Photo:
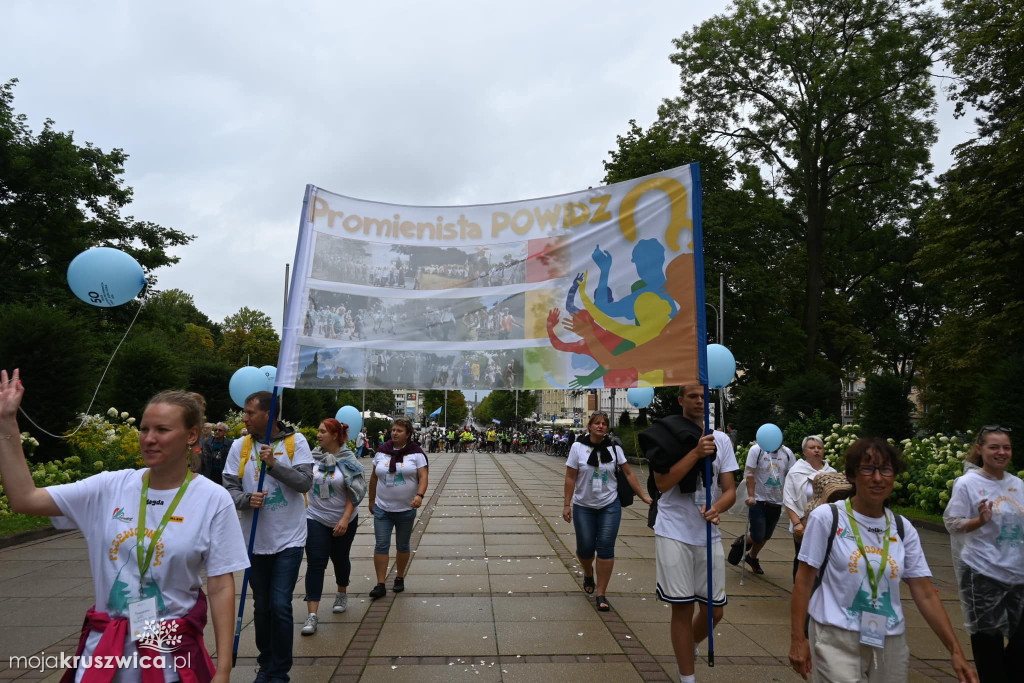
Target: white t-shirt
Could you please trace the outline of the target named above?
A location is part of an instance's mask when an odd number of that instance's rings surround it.
[[[1001,480],[996,480],[986,475],[978,468],[966,473],[955,481],[951,497],[944,515],[950,517],[974,518],[978,516],[978,506],[983,498],[992,503],[992,519],[978,529],[963,535],[964,545],[961,555],[961,561],[983,575],[1008,584],[1024,584],[1024,486],[1021,479],[1006,472]]]
[[[321,471],[319,462],[313,467],[313,485],[307,495],[308,505],[305,512],[308,518],[333,528],[343,516],[348,499],[348,490],[346,486],[343,471],[340,465],[336,465],[332,472]],[[358,517],[358,507],[354,507],[350,520],[350,524]]]
[[[749,451],[746,461],[745,472],[753,473],[755,484],[755,500],[781,505],[783,501],[783,491],[786,475],[795,462],[795,458],[791,450],[783,446],[772,452],[765,452],[755,444]]]
[[[230,495],[224,488],[201,476],[195,474],[157,543],[151,566],[146,575],[146,595],[155,597],[160,618],[183,618],[194,606],[202,583],[201,570],[209,576],[218,576],[247,568],[249,563],[238,520]],[[75,483],[52,486],[46,489],[65,516],[52,518],[62,528],[78,528],[87,540],[96,609],[113,617],[128,617],[128,601],[140,598],[141,585],[136,547],[143,470],[122,470],[101,473]],[[146,529],[154,532],[178,490],[148,490],[147,497]],[[101,632],[89,633],[83,655],[91,656],[101,638]],[[139,671],[117,671],[114,681],[139,680]],[[136,649],[129,636],[123,654],[130,657]],[[172,681],[180,678],[172,668],[164,670],[165,680]],[[79,669],[76,681],[81,679],[85,669]]]
[[[306,546],[306,502],[304,494],[284,485],[268,473],[264,476],[263,491],[266,495],[260,511],[253,552],[258,555],[275,554],[289,548]],[[306,438],[296,432],[294,458],[290,463],[284,439],[273,441],[275,467],[295,467],[302,464],[315,465]],[[262,444],[253,439],[252,448],[241,477],[242,488],[247,493],[253,493],[257,490],[260,466],[259,451]],[[232,445],[225,467],[225,472],[237,476],[241,462],[241,450],[243,439],[237,439]],[[241,525],[247,542],[251,527],[254,509],[241,510]]]
[[[427,461],[422,453],[412,453],[405,455],[402,462],[397,464],[395,473],[389,473],[390,455],[378,451],[374,456],[373,465],[377,478],[375,505],[385,512],[402,512],[412,509],[411,502],[418,492],[418,469],[427,466]]]
[[[615,473],[615,464],[621,465],[627,462],[622,449],[612,445],[613,462],[601,463],[599,457],[597,468],[587,464],[593,449],[577,441],[569,451],[566,466],[579,471],[575,483],[574,503],[589,508],[600,509],[612,504],[617,498],[617,481]]]
[[[812,595],[808,608],[810,616],[819,623],[859,632],[861,611],[870,604],[871,590],[861,554],[850,526],[844,503],[836,503],[839,515],[837,531],[821,585]],[[900,579],[930,577],[931,573],[922,549],[918,533],[908,521],[904,520],[904,541],[900,541],[893,512],[887,511],[890,534],[889,559],[878,588],[879,611],[887,617],[886,635],[899,635],[905,631],[905,623],[900,598]],[[813,510],[809,516],[798,559],[818,569],[823,561],[832,522],[832,515],[828,505],[821,505]],[[870,518],[854,512],[863,543],[873,570],[879,571],[886,519]]]
[[[701,481],[696,492],[687,494],[681,493],[677,484],[662,494],[657,503],[658,510],[654,530],[656,534],[685,543],[702,547],[706,546],[706,521],[700,511],[706,502],[703,480],[704,460],[700,459],[695,466],[701,472]],[[712,464],[712,502],[717,501],[723,494],[718,480],[722,472],[733,472],[739,469],[730,439],[722,432],[714,431],[714,438],[718,453]],[[718,525],[712,525],[712,543],[721,541],[721,532]]]

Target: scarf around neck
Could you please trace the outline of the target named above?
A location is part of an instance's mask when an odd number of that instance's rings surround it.
[[[607,463],[613,460],[612,455],[609,449],[614,444],[607,435],[600,443],[593,443],[588,432],[578,442],[592,448],[587,465],[594,467],[598,467],[598,459],[602,463]]]
[[[378,451],[390,456],[389,469],[389,473],[396,473],[396,467],[398,463],[402,463],[405,456],[414,453],[422,453],[420,447],[411,440],[406,443],[401,449],[396,448],[392,440],[388,440],[379,447]]]

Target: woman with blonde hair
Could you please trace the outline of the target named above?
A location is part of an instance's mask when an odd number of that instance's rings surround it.
[[[982,683],[1020,680],[1019,654],[1024,651],[1024,482],[1006,470],[1012,463],[1011,428],[998,425],[986,425],[980,429],[969,455],[965,473],[954,482],[951,498],[944,513],[945,524],[951,535],[953,556],[966,629],[970,635],[973,654]]]
[[[230,496],[224,488],[189,471],[190,450],[198,440],[202,424],[202,409],[191,395],[175,390],[154,395],[144,410],[139,429],[140,454],[146,468],[99,473],[78,482],[36,489],[21,449],[16,415],[24,390],[16,369],[10,382],[6,370],[0,371],[0,473],[13,511],[53,517],[56,527],[80,529],[87,541],[96,604],[87,611],[77,650],[79,670],[67,670],[62,682],[102,676],[102,671],[85,668],[107,656],[122,656],[139,668],[118,671],[119,681],[139,681],[148,676],[143,670],[159,667],[164,658],[146,641],[157,619],[183,639],[171,659],[188,662],[188,677],[200,683],[228,683],[232,664],[235,586],[232,573],[250,566],[241,530]],[[218,656],[216,670],[204,644],[203,635],[209,601]],[[185,670],[158,670],[157,676],[176,673],[186,680]],[[202,590],[204,570],[207,576],[208,596]]]

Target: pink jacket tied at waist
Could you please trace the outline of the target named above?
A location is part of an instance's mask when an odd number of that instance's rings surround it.
[[[207,598],[201,589],[195,605],[183,618],[168,620],[164,623],[178,625],[175,634],[182,636],[180,644],[176,645],[173,653],[162,653],[152,648],[139,644],[138,648],[140,661],[143,656],[154,657],[161,654],[169,664],[176,657],[186,657],[190,668],[179,668],[177,672],[183,683],[210,683],[215,672],[215,667],[203,641],[203,632],[207,619]],[[87,612],[75,656],[82,656],[90,631],[99,631],[102,635],[92,657],[123,656],[129,625],[127,618],[112,618],[106,613],[96,611],[94,605]],[[94,666],[85,671],[81,683],[110,683],[117,668],[98,668]],[[164,669],[150,666],[141,669],[143,683],[164,683]],[[59,683],[74,683],[77,670],[68,668]]]

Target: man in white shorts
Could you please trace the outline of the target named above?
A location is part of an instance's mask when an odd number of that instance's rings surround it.
[[[657,571],[657,598],[672,604],[671,636],[681,683],[694,682],[694,646],[707,637],[707,561],[706,522],[712,522],[713,592],[712,599],[714,624],[720,622],[727,599],[725,589],[724,555],[718,517],[735,503],[735,472],[738,468],[731,442],[724,432],[713,432],[702,437],[695,448],[684,455],[665,473],[654,472],[655,483],[661,495],[657,503],[657,516],[654,524]],[[714,480],[712,507],[705,511],[705,491],[702,481],[693,493],[683,493],[677,484],[694,468],[704,473],[704,458],[717,451],[712,467]],[[680,387],[679,400],[685,418],[701,427],[704,420],[704,388],[700,384]],[[698,615],[694,615],[694,602],[699,603]]]

